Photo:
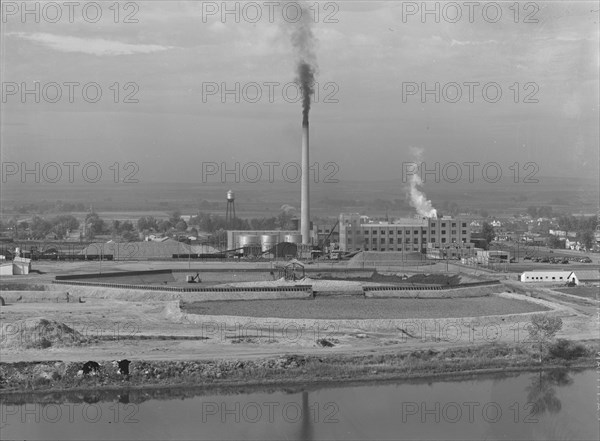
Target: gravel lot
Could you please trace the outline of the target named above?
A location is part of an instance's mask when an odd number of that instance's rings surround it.
[[[244,301],[219,301],[187,304],[183,306],[185,312],[194,314],[243,316],[260,317],[326,319],[370,319],[448,318],[523,313],[546,310],[542,307],[525,301],[519,301],[492,296],[487,297],[464,299],[368,299],[357,297],[328,297],[303,300],[286,300],[268,301],[264,300]]]

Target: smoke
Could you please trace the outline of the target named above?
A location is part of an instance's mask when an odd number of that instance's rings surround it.
[[[432,218],[437,217],[437,210],[432,205],[431,201],[427,199],[425,194],[419,189],[423,184],[422,180],[418,173],[410,174],[408,194],[410,205],[416,209],[418,214],[425,217]],[[415,147],[411,147],[410,150],[417,164],[422,164],[423,149]]]
[[[314,51],[315,43],[315,38],[312,30],[313,16],[305,2],[300,2],[301,12],[301,18],[296,22],[291,24],[292,28],[291,33],[291,41],[295,54],[297,60],[296,65],[296,80],[300,86],[302,95],[303,125],[308,125],[308,119],[311,103],[311,98],[314,93],[315,81],[315,74],[317,69],[316,56]]]

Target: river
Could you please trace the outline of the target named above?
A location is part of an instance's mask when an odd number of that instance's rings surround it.
[[[123,439],[266,440],[271,439],[424,440],[600,440],[597,406],[598,376],[595,370],[574,371],[551,371],[472,377],[468,379],[435,379],[350,385],[294,387],[289,388],[204,391],[191,389],[133,390],[126,392],[72,392],[65,394],[43,394],[0,397],[1,418],[0,437],[4,439]]]

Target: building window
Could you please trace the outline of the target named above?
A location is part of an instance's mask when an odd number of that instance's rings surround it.
[[[377,230],[372,230],[372,232],[375,236],[378,232]]]
[[[455,226],[456,228],[456,224],[454,221],[451,226],[454,228]]]
[[[446,227],[446,223],[444,222],[442,222],[441,225],[441,227]]]
[[[463,228],[466,228],[467,225],[466,222],[463,222],[462,225]]]
[[[433,221],[431,224],[431,227],[435,227],[436,225],[435,221],[434,223]]]
[[[435,243],[435,238],[430,238],[430,242],[433,243]]]
[[[418,235],[419,231],[420,230],[413,230],[413,234],[416,235]]]
[[[402,238],[398,238],[398,239],[397,243],[400,244],[402,244]]]
[[[380,244],[385,244],[385,238],[381,238],[380,240]]]
[[[441,233],[443,235],[447,234],[446,233],[446,230],[442,230]]]
[[[456,235],[457,233],[457,231],[456,230],[452,230],[451,233],[452,235]]]
[[[389,239],[389,244],[394,244],[394,239],[392,238]]]
[[[418,244],[418,239],[416,238],[413,239],[413,244]]]
[[[466,230],[462,230],[462,234],[465,235],[467,234],[467,231]]]
[[[442,238],[441,241],[442,243],[446,243],[446,238]]]

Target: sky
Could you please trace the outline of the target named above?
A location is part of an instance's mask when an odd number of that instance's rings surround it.
[[[62,15],[58,17],[56,8],[37,1],[40,13],[21,16],[21,2],[2,2],[1,58],[2,98],[0,121],[2,163],[31,164],[98,163],[106,177],[116,162],[122,177],[130,171],[146,182],[216,182],[222,166],[235,170],[236,164],[259,163],[262,179],[268,179],[269,169],[264,162],[275,162],[274,179],[281,179],[285,163],[300,162],[301,102],[296,100],[295,71],[298,60],[290,39],[296,8],[277,1],[270,20],[268,2],[204,2],[148,1],[126,2],[98,2],[102,15],[96,22],[97,7],[74,7],[71,21],[68,7],[57,1]],[[380,180],[400,178],[403,164],[416,160],[411,152],[418,148],[428,168],[455,162],[498,163],[506,176],[517,162],[522,177],[527,174],[526,163],[536,163],[538,176],[598,176],[599,151],[599,48],[598,2],[520,2],[517,13],[513,2],[498,2],[484,10],[484,1],[470,13],[466,3],[428,2],[428,6],[440,10],[437,22],[435,14],[421,15],[422,2],[309,2],[317,68],[318,95],[310,111],[311,157],[323,177],[335,167],[335,177],[344,180]],[[21,96],[22,89],[40,87],[39,104],[34,94]],[[250,167],[240,179],[254,179],[257,170]],[[238,103],[234,93],[221,97],[223,89],[234,90],[239,82]],[[421,95],[423,87],[434,91],[438,82],[440,92]],[[69,82],[78,83],[69,102]],[[221,16],[223,7],[240,13]],[[474,83],[471,101],[468,83]],[[263,95],[256,97],[257,83]],[[277,83],[269,94],[269,83]],[[99,89],[103,95],[93,102]]]

